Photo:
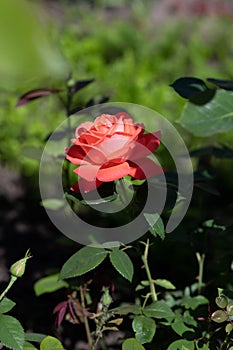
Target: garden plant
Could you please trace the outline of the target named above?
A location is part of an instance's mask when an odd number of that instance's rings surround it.
[[[157,112],[152,102],[146,104],[146,97],[133,100],[128,95],[119,102],[113,97],[103,92],[103,82],[99,90],[93,87],[95,96],[90,96],[90,87],[99,83],[87,74],[87,79],[75,79],[76,73],[73,67],[58,84],[38,85],[20,92],[17,97],[16,110],[26,110],[43,104],[50,97],[51,104],[44,114],[58,113],[57,124],[51,117],[51,128],[38,133],[38,140],[23,145],[22,151],[26,160],[20,165],[27,176],[36,170],[37,188],[40,192],[40,203],[52,223],[64,236],[62,243],[69,241],[72,246],[70,257],[53,271],[34,281],[35,298],[54,296],[53,314],[54,328],[42,333],[38,324],[28,327],[12,313],[16,304],[9,294],[13,295],[20,277],[23,282],[27,270],[35,257],[31,247],[25,247],[25,255],[11,265],[9,282],[0,292],[0,341],[3,347],[18,350],[43,350],[74,349],[75,342],[82,341],[80,349],[96,350],[101,349],[142,350],[233,350],[232,226],[232,170],[233,148],[231,139],[233,128],[233,80],[214,76],[201,78],[182,72],[161,87],[161,91],[177,101],[177,108],[171,109],[181,114],[176,122]],[[101,60],[92,60],[89,55],[85,63],[90,66],[97,64],[100,72],[103,68]],[[137,37],[134,46],[122,60],[133,60],[132,52],[137,49]],[[67,341],[66,333],[73,329],[72,341]],[[148,78],[147,66],[139,64],[140,68]],[[122,24],[121,30],[130,36],[130,30]],[[105,52],[105,63],[113,59]],[[70,40],[65,32],[63,46]],[[3,160],[6,155],[6,146],[3,142]],[[86,49],[98,50],[87,43]]]

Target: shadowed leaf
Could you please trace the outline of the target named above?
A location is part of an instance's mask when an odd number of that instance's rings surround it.
[[[53,94],[61,92],[61,90],[59,89],[45,89],[41,88],[43,89],[37,89],[29,91],[19,97],[16,107],[19,107],[25,105],[30,102],[36,99]]]

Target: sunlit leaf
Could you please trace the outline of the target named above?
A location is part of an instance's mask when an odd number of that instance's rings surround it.
[[[51,336],[47,336],[47,337],[43,339],[40,345],[40,350],[62,350],[64,349],[60,341],[57,339]]]
[[[108,253],[105,249],[101,248],[86,246],[70,257],[66,263],[63,266],[60,273],[60,278],[63,279],[70,278],[82,275],[88,272],[96,267],[104,260]]]
[[[58,210],[64,207],[64,200],[60,199],[52,198],[48,198],[50,199],[46,199],[41,202],[41,205],[48,209],[53,210]]]
[[[0,342],[1,342],[7,347],[11,349],[17,350],[21,350],[23,349],[24,339],[24,331],[21,325],[18,320],[13,317],[8,315],[0,314],[0,326],[1,324],[0,331]]]
[[[23,346],[23,350],[37,350],[37,349],[34,345],[29,342],[25,341]]]
[[[25,333],[25,340],[28,341],[32,342],[36,342],[40,343],[46,336],[46,335],[38,333]]]
[[[122,350],[145,350],[144,346],[139,343],[135,338],[130,338],[128,339],[127,339],[123,342],[122,346]]]
[[[142,344],[151,342],[154,336],[156,328],[155,321],[152,319],[141,315],[135,317],[132,324],[133,330],[134,330],[136,339]]]
[[[35,293],[37,296],[41,295],[45,293],[48,293],[56,291],[62,288],[68,287],[69,286],[67,282],[59,279],[59,274],[55,274],[53,275],[47,276],[37,281],[34,285],[34,289]]]
[[[166,289],[171,289],[173,290],[177,288],[169,281],[165,279],[158,279],[154,280],[154,282],[155,284],[160,286]]]
[[[157,235],[162,239],[166,238],[165,237],[165,231],[162,219],[160,217],[157,213],[144,213],[145,218],[148,223],[150,226],[150,231],[154,236],[158,236]]]
[[[15,302],[11,300],[6,297],[4,297],[0,302],[0,313],[5,313],[10,311],[16,304]]]
[[[208,304],[208,299],[201,295],[200,295],[193,297],[189,296],[185,296],[183,299],[182,304],[183,305],[187,308],[192,308],[190,309],[195,310],[198,306],[206,304]]]
[[[179,121],[182,126],[195,135],[205,137],[203,136],[208,136],[223,132],[227,132],[233,129],[233,92],[229,91],[222,90],[218,90],[215,95],[213,99],[207,103],[201,106],[196,105],[188,101],[185,106],[181,117]]]
[[[179,340],[174,341],[172,344],[171,343],[167,349],[168,350],[194,350],[195,348],[194,341],[190,341],[183,339]]]
[[[143,314],[149,317],[159,318],[158,319],[164,318],[170,321],[172,319],[176,316],[175,315],[172,310],[166,303],[165,301],[156,301],[151,304],[147,306],[143,309]]]
[[[123,251],[118,249],[113,249],[110,254],[109,256],[111,262],[114,267],[121,275],[127,279],[127,280],[132,281],[133,273],[134,270],[133,265],[130,259],[127,254]]]

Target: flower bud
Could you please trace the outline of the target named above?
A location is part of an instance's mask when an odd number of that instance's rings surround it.
[[[25,271],[26,263],[26,262],[31,256],[29,250],[28,250],[25,255],[25,257],[19,260],[13,264],[12,265],[10,268],[10,271],[11,275],[12,275],[18,278],[18,277],[22,277]]]
[[[111,304],[112,300],[112,299],[109,293],[109,290],[104,288],[104,293],[101,299],[102,302],[104,306],[109,306]]]
[[[229,334],[230,334],[233,328],[232,324],[230,323],[228,323],[225,328],[226,333]]]

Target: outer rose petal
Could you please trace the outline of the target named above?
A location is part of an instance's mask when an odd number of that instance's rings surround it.
[[[86,155],[83,149],[79,146],[74,145],[67,149],[66,150],[66,159],[68,159],[71,163],[76,164],[87,163],[88,165],[87,159],[85,162],[83,159]]]
[[[143,145],[144,145],[151,151],[149,152],[154,152],[159,146],[160,145],[161,133],[160,131],[156,131],[158,132],[150,133],[146,134],[139,138],[138,141],[140,143]]]
[[[111,164],[113,165],[99,170],[97,175],[97,179],[103,182],[109,182],[120,179],[121,178],[129,174],[130,168],[128,163],[126,162],[119,164]]]
[[[140,159],[135,163],[129,161],[130,169],[129,175],[137,179],[141,179],[140,180],[152,177],[160,174],[163,173],[163,168],[150,159],[148,158],[143,158],[145,159]]]
[[[98,171],[100,167],[99,165],[85,164],[84,164],[74,170],[74,174],[75,173],[87,181],[94,181],[96,180]]]
[[[102,183],[102,182],[97,179],[96,181],[87,181],[83,179],[79,179],[79,181],[74,184],[71,188],[72,191],[80,193],[81,192],[87,193],[93,190],[98,188]]]
[[[139,139],[130,143],[132,150],[131,148],[131,153],[129,157],[129,159],[134,160],[144,158],[151,154],[152,153],[158,148],[160,144],[160,139],[156,136],[160,136],[160,132],[155,132],[157,133],[152,133],[141,136]]]

